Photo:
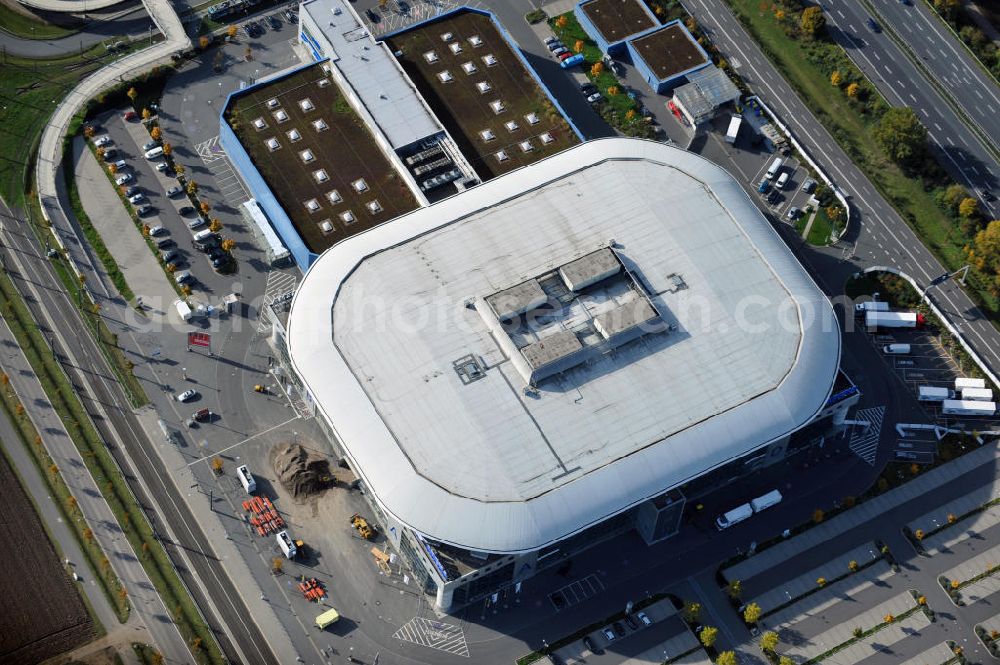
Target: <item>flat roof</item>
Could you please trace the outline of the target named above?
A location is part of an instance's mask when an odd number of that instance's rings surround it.
[[[393,149],[401,148],[443,131],[441,126],[427,108],[384,44],[376,41],[357,20],[356,16],[343,0],[308,0],[301,4],[301,10],[313,18],[334,51],[330,58],[371,115],[376,126],[387,138]]]
[[[352,235],[418,207],[419,203],[336,83],[324,69],[324,63],[317,63],[248,90],[245,94],[234,94],[224,116],[310,251],[317,253]]]
[[[580,142],[572,129],[498,30],[489,15],[465,9],[406,31],[389,36],[387,42],[402,66],[430,107],[446,128],[481,179],[486,180],[556,153]]]
[[[608,43],[613,44],[656,26],[657,22],[641,0],[588,0],[579,6]]]
[[[708,58],[687,30],[678,20],[667,24],[662,28],[630,41],[633,48],[647,65],[659,81],[667,81],[709,62]]]
[[[376,501],[397,520],[432,539],[479,552],[531,551],[570,535],[803,427],[824,407],[838,373],[841,334],[829,302],[734,179],[721,168],[692,153],[652,141],[616,138],[591,141],[345,240],[319,256],[296,291],[287,328],[292,365]],[[472,303],[606,247],[611,246],[636,280],[617,287],[634,293],[639,282],[670,329],[665,333],[644,335],[526,389],[514,364]],[[603,281],[590,296],[598,303]]]

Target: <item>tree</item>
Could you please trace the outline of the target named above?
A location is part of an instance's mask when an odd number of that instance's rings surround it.
[[[162,131],[159,126],[155,126],[150,130],[150,134],[152,139],[157,141],[161,139],[162,135]]]
[[[953,211],[957,209],[962,200],[968,197],[968,192],[965,187],[954,182],[945,189],[941,196],[942,203]]]
[[[181,291],[184,296],[190,296],[192,293],[192,288],[188,285],[186,284],[181,287]]]
[[[221,242],[221,246],[224,251],[229,252],[233,250],[236,245],[236,241],[230,238],[226,238]]]
[[[700,603],[690,601],[684,603],[683,614],[685,620],[691,623],[697,622],[701,612],[701,607]]]
[[[272,572],[277,575],[282,572],[284,560],[280,557],[274,557],[272,560]]]
[[[95,133],[94,127],[90,125],[86,125],[83,131],[84,137],[89,139],[93,137]]]
[[[207,215],[211,209],[210,204],[206,201],[200,201],[199,205],[199,209],[203,215]]]
[[[166,156],[170,156],[172,153],[172,146],[169,142],[165,142],[162,146],[163,150],[163,154]]]
[[[946,18],[953,19],[959,8],[959,0],[934,0],[934,6],[936,10]]]
[[[580,53],[584,50],[585,44],[584,40],[576,40],[573,49],[575,53]]]
[[[244,53],[244,57],[246,62],[252,61],[253,57],[252,49],[250,45],[246,45]]]
[[[698,24],[695,18],[689,15],[685,21],[685,25],[690,33],[695,33],[698,31]]]
[[[778,665],[795,665],[795,663],[790,657],[786,656],[780,656],[778,663]]]
[[[852,81],[847,87],[845,91],[848,97],[853,99],[857,97],[860,91],[860,87],[858,83]]]
[[[211,462],[211,466],[216,475],[221,475],[223,471],[224,467],[224,463],[221,457],[215,456]]]
[[[761,635],[760,644],[760,648],[766,653],[774,653],[779,641],[779,637],[777,633],[773,631],[766,631]]]
[[[195,195],[198,191],[199,187],[196,182],[192,180],[187,183],[186,192],[191,195]]]
[[[636,116],[638,112],[634,109],[630,109],[626,112],[625,116],[625,120],[629,121],[633,120]]]
[[[211,40],[208,36],[201,36],[199,39],[199,47],[203,50],[207,49],[210,44]]]
[[[590,72],[592,76],[596,77],[600,75],[604,70],[604,66],[602,62],[595,62],[592,66]]]
[[[809,6],[802,13],[800,21],[800,25],[802,32],[811,38],[815,38],[822,33],[825,27],[826,20],[821,8],[817,6]]]
[[[154,651],[151,658],[152,665],[163,665],[164,661],[163,655],[159,651]]]
[[[862,628],[860,627],[855,627],[852,631],[852,635],[856,638],[860,639],[863,636],[864,632]]]
[[[891,614],[884,615],[886,616],[882,618],[885,623],[892,623],[896,620],[895,619],[894,615],[890,613]]]
[[[752,602],[744,608],[743,619],[748,624],[755,624],[760,619],[762,612],[761,608],[756,602]]]
[[[76,509],[77,505],[77,501],[74,496],[69,496],[66,500],[66,504],[69,510],[72,511]]]
[[[824,519],[825,515],[824,511],[820,509],[816,509],[813,513],[812,518],[813,522],[817,524],[821,523]]]
[[[786,17],[786,13],[784,9],[779,8],[774,11],[774,17],[779,23],[784,21]]]
[[[830,76],[830,81],[833,86],[839,87],[841,84],[843,79],[842,75],[838,70],[834,70]]]
[[[1000,220],[993,220],[982,230],[975,235],[970,253],[970,259],[979,269],[992,273],[1000,273]]]
[[[925,155],[927,143],[927,130],[921,123],[914,111],[908,107],[894,107],[886,111],[873,129],[873,136],[876,142],[891,160],[903,166],[912,166]]]
[[[729,596],[737,600],[742,594],[742,584],[740,580],[733,580],[726,586],[726,591]]]
[[[558,28],[563,29],[568,25],[568,19],[566,15],[561,15],[555,20],[555,24]]]
[[[128,593],[125,587],[121,587],[118,592],[118,596],[120,601],[124,602],[126,599],[128,595]]]
[[[174,169],[175,173],[179,176],[183,174],[185,172],[185,168],[182,164],[176,163],[174,165]]]
[[[826,587],[824,586],[828,583],[825,577],[818,577],[816,581],[817,586],[821,588]]]
[[[83,538],[86,542],[91,543],[94,539],[94,534],[91,528],[85,528],[82,533]]]
[[[733,651],[726,651],[719,654],[716,660],[716,665],[739,665],[735,654]]]
[[[117,165],[115,164],[111,164],[108,166],[109,172],[113,175],[117,173],[118,169]]]
[[[384,10],[387,8],[388,4],[388,0],[379,0],[379,5],[380,9]]]
[[[914,532],[914,536],[916,540],[921,541],[924,537],[924,531],[921,529],[916,529]]]
[[[700,642],[707,648],[712,648],[717,639],[718,633],[718,629],[710,626],[705,626],[699,635]]]
[[[237,26],[231,25],[227,27],[226,33],[229,38],[232,39],[236,37],[238,31]]]
[[[211,218],[209,226],[209,230],[213,232],[217,232],[221,230],[223,226],[221,222],[218,218]]]
[[[857,572],[859,565],[857,561],[855,560],[851,560],[848,565],[849,571],[853,573],[853,572]]]
[[[607,88],[607,94],[612,97],[618,95],[620,91],[619,87],[616,85],[612,85]]]
[[[96,149],[95,154],[98,160],[103,160],[105,156],[106,152],[104,148],[100,147]]]
[[[130,87],[126,94],[134,104],[135,101],[138,95],[137,89],[133,86],[134,87]]]
[[[141,112],[141,116],[143,120],[148,120],[152,117],[152,113],[149,108],[143,108]]]
[[[962,200],[959,205],[959,215],[965,218],[970,218],[978,211],[978,203],[976,199],[971,197],[967,197]]]

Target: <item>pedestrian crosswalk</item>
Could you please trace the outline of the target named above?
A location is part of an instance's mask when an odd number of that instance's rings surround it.
[[[225,157],[225,153],[221,145],[219,145],[219,136],[217,135],[196,145],[196,150],[200,158],[207,164],[221,158]]]
[[[854,419],[858,421],[866,421],[871,424],[866,427],[855,425],[850,437],[849,448],[862,459],[873,467],[876,460],[886,406],[878,406],[858,410]]]
[[[250,194],[236,172],[219,142],[219,137],[215,136],[196,145],[196,151],[215,179],[220,198],[235,207],[251,198]]]
[[[394,635],[395,638],[424,646],[441,651],[468,658],[470,654],[464,632],[460,626],[422,617],[416,617],[400,627]]]

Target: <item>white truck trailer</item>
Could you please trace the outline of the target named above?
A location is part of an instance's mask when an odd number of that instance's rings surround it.
[[[985,379],[975,378],[968,378],[960,377],[955,379],[954,388],[957,393],[964,389],[969,388],[985,389],[987,387]]]
[[[919,386],[918,391],[918,401],[931,402],[939,402],[954,399],[954,392],[945,387],[923,386]]]
[[[726,136],[726,143],[735,144],[743,120],[742,116],[738,114],[734,114],[731,118],[730,124],[729,124]]]
[[[993,390],[986,388],[963,388],[960,393],[962,401],[974,401],[993,402]]]
[[[925,317],[921,313],[911,312],[871,311],[865,311],[865,325],[869,328],[922,328],[926,321]]]
[[[297,554],[297,548],[295,542],[290,537],[287,532],[283,530],[276,534],[276,539],[280,549],[288,559],[293,559]]]
[[[942,402],[942,412],[947,415],[968,416],[993,416],[996,412],[996,403],[992,402],[961,400],[946,400]]]

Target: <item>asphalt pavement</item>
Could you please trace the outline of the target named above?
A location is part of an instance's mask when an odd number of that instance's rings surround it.
[[[105,10],[89,13],[77,33],[61,38],[45,40],[39,39],[28,39],[16,36],[0,29],[0,44],[6,53],[31,58],[51,58],[66,54],[78,53],[102,42],[112,43],[132,36],[136,38],[149,35],[151,28],[155,33],[156,29],[141,2],[133,0]]]
[[[962,45],[949,35],[921,0],[908,7],[894,0],[885,0],[871,5],[878,8],[877,29],[870,28],[868,21],[871,17],[864,4],[855,0],[829,0],[826,10],[828,32],[893,105],[912,107],[926,128],[942,166],[979,198],[982,205],[995,217],[1000,208],[980,197],[980,190],[989,190],[1000,196],[1000,89],[974,64]],[[934,86],[934,82],[942,84],[979,130],[971,130]],[[933,81],[920,70],[925,67],[933,76]],[[899,41],[892,39],[890,30],[900,37]]]

